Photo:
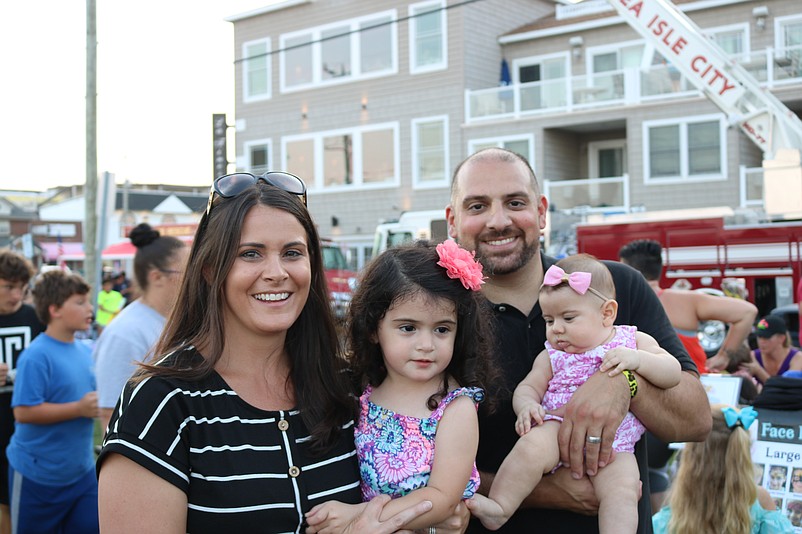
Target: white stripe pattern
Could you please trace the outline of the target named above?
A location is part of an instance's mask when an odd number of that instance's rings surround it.
[[[288,508],[293,508],[293,503],[274,503],[242,507],[223,508],[194,505],[190,503],[188,507],[192,509],[202,511],[214,513],[238,513],[252,511]]]
[[[189,481],[188,477],[182,472],[171,465],[163,461],[146,450],[138,446],[121,439],[114,439],[106,442],[106,445],[113,444],[117,444],[131,449],[135,451],[174,473],[186,481]]]
[[[276,451],[281,449],[280,445],[266,446],[257,446],[246,444],[245,445],[235,446],[230,446],[226,445],[222,446],[208,446],[201,448],[190,447],[190,453],[199,454],[207,452],[239,451],[245,450],[262,451]]]
[[[268,531],[303,533],[304,512],[313,505],[332,499],[352,503],[360,503],[359,476],[353,442],[353,421],[342,424],[344,432],[332,450],[320,457],[309,449],[311,438],[299,410],[263,411],[249,406],[213,371],[208,377],[193,381],[164,377],[154,377],[127,386],[115,411],[100,462],[110,453],[122,454],[185,492],[188,497],[187,528],[196,533],[243,532],[257,528]]]
[[[219,417],[207,418],[206,417],[198,418],[194,416],[189,416],[180,424],[177,430],[177,434],[166,454],[171,455],[176,446],[180,443],[182,431],[189,423],[204,424],[232,423],[253,424],[257,425],[262,424],[271,424],[275,422],[276,418],[256,419],[243,419],[237,416],[223,418]],[[144,438],[147,432],[147,427],[141,436],[140,434],[140,439]],[[148,424],[148,429],[153,421],[153,417]],[[163,408],[164,401],[160,406],[159,411]],[[170,393],[176,393],[174,391]],[[154,418],[156,415],[154,412]]]
[[[330,490],[308,495],[308,499],[311,500],[319,499],[323,497],[327,497],[347,490],[359,487],[360,482],[355,482],[350,484],[330,489]]]
[[[323,461],[307,465],[304,470],[308,471],[313,470],[317,468],[331,464],[356,455],[356,450],[347,453],[340,456],[333,457]]]
[[[222,482],[267,479],[286,479],[289,475],[286,473],[258,473],[243,475],[217,476],[205,476],[194,471],[191,473],[191,477],[207,481]]]

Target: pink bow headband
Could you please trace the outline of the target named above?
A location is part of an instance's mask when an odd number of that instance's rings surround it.
[[[560,267],[556,265],[552,265],[546,272],[544,276],[543,286],[550,286],[555,287],[565,283],[577,293],[583,295],[589,291],[604,301],[609,300],[603,294],[590,286],[592,278],[591,273],[579,271],[568,274]]]

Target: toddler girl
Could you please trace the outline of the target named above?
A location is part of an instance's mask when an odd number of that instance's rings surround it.
[[[361,380],[360,415],[355,434],[363,500],[368,501],[380,493],[398,497],[383,508],[382,517],[387,517],[422,500],[432,501],[432,509],[406,525],[410,529],[430,527],[451,516],[460,500],[470,498],[480,483],[474,461],[478,440],[477,404],[485,397],[480,386],[488,379],[491,344],[487,317],[479,289],[482,282],[482,268],[472,255],[450,240],[436,246],[423,242],[386,250],[367,267],[351,302],[349,314],[349,336],[352,368]],[[360,507],[329,502],[312,509],[306,518],[313,532],[346,524]]]

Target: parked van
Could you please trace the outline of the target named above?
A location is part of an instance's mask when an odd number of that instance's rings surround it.
[[[448,229],[445,217],[445,209],[429,210],[404,212],[397,221],[382,223],[377,226],[374,238],[372,257],[376,256],[388,248],[404,243],[420,239],[426,239],[439,242],[448,238]]]

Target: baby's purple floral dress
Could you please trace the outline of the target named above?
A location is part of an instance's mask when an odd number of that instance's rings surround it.
[[[636,337],[637,327],[619,324],[615,329],[615,335],[611,340],[584,353],[578,354],[564,352],[556,349],[546,340],[545,346],[551,361],[553,376],[549,383],[548,390],[544,395],[541,404],[548,411],[555,410],[568,402],[573,394],[593,373],[597,372],[607,351],[620,346],[637,349]],[[618,452],[633,452],[635,444],[645,432],[645,426],[629,411],[618,428],[613,444],[613,449]],[[547,414],[544,419],[562,421],[561,417]]]

